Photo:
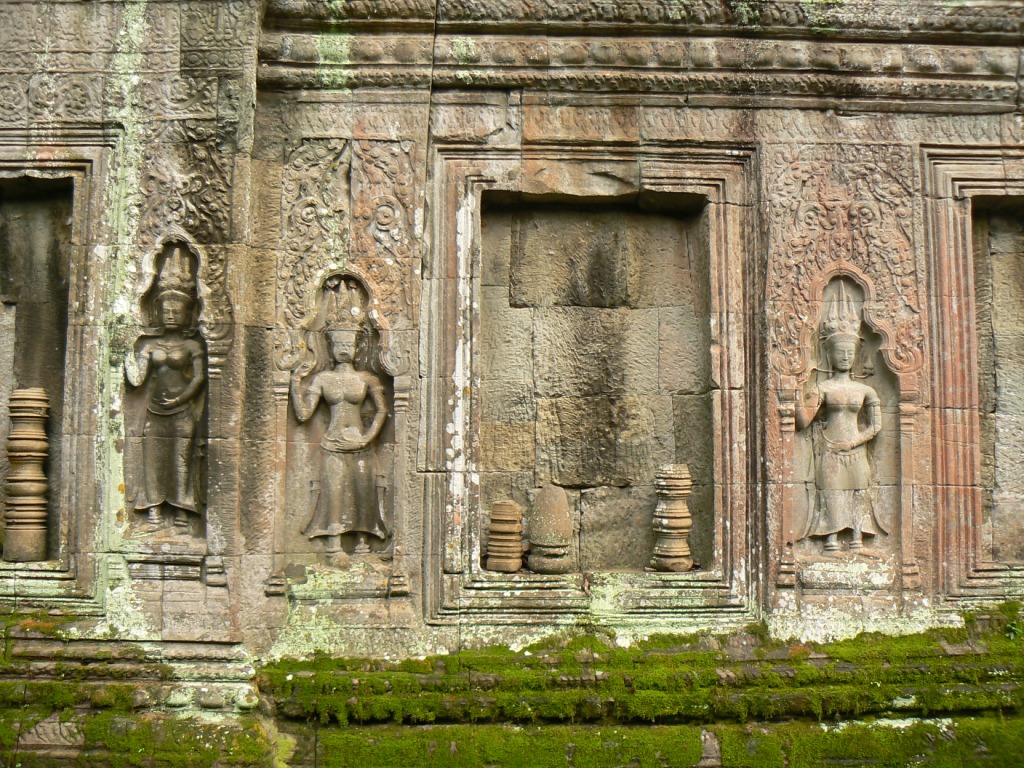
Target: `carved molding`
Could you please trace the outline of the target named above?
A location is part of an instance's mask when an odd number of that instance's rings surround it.
[[[524,22],[576,25],[586,23],[631,27],[657,25],[680,27],[698,27],[702,30],[727,28],[754,31],[802,28],[911,33],[918,34],[958,32],[1017,35],[1023,13],[1019,4],[1008,2],[962,6],[941,2],[919,2],[887,6],[882,14],[875,3],[865,0],[822,6],[779,0],[756,0],[739,4],[725,0],[520,0],[443,0],[438,4],[424,0],[350,0],[344,4],[326,4],[309,0],[270,0],[266,14],[266,21],[355,22],[364,20],[431,21],[436,18],[439,23]]]
[[[950,9],[947,4],[935,2],[909,3],[905,6],[887,8],[887,13],[879,14],[875,5],[869,2],[845,3],[825,9],[784,0],[761,0],[740,4],[724,0],[689,0],[685,3],[669,0],[470,0],[441,0],[438,17],[446,21],[510,20],[578,23],[589,22],[633,25],[660,24],[709,26],[714,25],[751,29],[805,27],[888,29],[893,25],[918,31],[960,29],[982,32],[1014,32],[1021,16],[1020,8],[1009,2],[979,8]]]
[[[952,74],[939,80],[927,74],[919,77],[911,73],[892,77],[836,67],[838,71],[808,73],[760,67],[754,58],[738,60],[729,70],[704,72],[657,66],[657,62],[631,64],[625,56],[607,63],[571,67],[549,66],[546,52],[539,66],[527,60],[517,64],[515,55],[510,54],[511,64],[454,64],[430,66],[429,60],[397,68],[344,63],[332,66],[307,67],[300,62],[286,60],[264,60],[258,76],[260,87],[290,89],[331,89],[333,81],[342,81],[351,88],[396,86],[462,88],[470,81],[475,87],[541,89],[576,92],[584,91],[707,94],[741,96],[767,102],[774,98],[841,99],[844,104],[885,100],[911,105],[921,102],[915,109],[935,111],[935,102],[948,102],[947,110],[977,111],[977,102],[987,102],[991,111],[1013,111],[1018,87],[1012,75],[966,76]],[[856,97],[848,96],[851,89],[856,91]]]
[[[972,198],[1011,198],[1018,203],[1024,198],[1024,152],[1018,147],[989,147],[971,148],[928,147],[923,150],[923,166],[929,274],[935,295],[944,301],[943,312],[933,312],[930,319],[931,357],[932,362],[930,387],[934,394],[932,432],[934,451],[931,481],[935,490],[937,583],[940,591],[953,598],[972,599],[980,596],[1018,599],[1024,592],[1021,568],[992,560],[991,543],[984,534],[985,526],[982,481],[982,445],[978,403],[977,325],[972,224]],[[953,347],[968,351],[969,357],[948,354]]]
[[[865,318],[882,334],[884,359],[899,375],[916,371],[924,362],[924,334],[918,268],[912,242],[914,169],[910,152],[905,148],[874,145],[830,146],[774,148],[767,161],[767,178],[772,179],[773,194],[767,210],[772,258],[768,279],[769,361],[776,372],[786,376],[803,376],[808,369],[807,350],[812,349],[821,288],[834,274],[850,274],[866,288]]]

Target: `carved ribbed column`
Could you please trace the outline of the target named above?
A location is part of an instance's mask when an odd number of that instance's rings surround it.
[[[7,441],[9,468],[6,483],[6,506],[4,520],[3,560],[15,562],[27,562],[47,560],[47,498],[48,484],[44,469],[48,453],[48,441],[45,428],[49,407],[47,393],[41,388],[17,389],[11,395],[9,409],[12,428]]]
[[[687,464],[670,464],[660,466],[656,474],[655,484],[658,500],[653,519],[653,529],[657,537],[650,565],[653,570],[662,571],[683,572],[691,569],[693,562],[688,539],[692,524],[688,503],[692,485],[689,469]]]
[[[522,567],[523,556],[522,539],[522,508],[512,500],[495,501],[492,507],[488,532],[486,570],[510,573],[518,572]]]

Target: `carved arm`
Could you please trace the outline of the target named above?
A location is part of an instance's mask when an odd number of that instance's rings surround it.
[[[375,407],[375,412],[374,417],[364,437],[367,445],[373,442],[379,435],[386,421],[388,413],[382,384],[374,377],[370,380],[369,393]]]
[[[302,391],[302,375],[297,371],[292,371],[290,388],[292,404],[297,418],[300,422],[304,422],[312,417],[316,410],[320,400],[322,388],[319,375],[315,376],[305,392]]]
[[[794,415],[796,426],[798,430],[803,430],[813,422],[817,415],[823,404],[823,399],[818,387],[814,386],[809,392],[806,387],[802,392],[800,404],[796,406]]]
[[[205,377],[204,362],[201,351],[197,351],[193,354],[192,361],[192,375],[186,387],[175,397],[167,401],[164,405],[169,408],[174,408],[190,401],[194,398],[205,383]]]
[[[853,443],[852,447],[857,447],[871,441],[881,431],[881,408],[880,401],[877,395],[873,393],[866,398],[865,403],[867,414],[867,425],[865,429],[859,431],[858,438]]]
[[[131,386],[138,387],[144,383],[148,375],[150,359],[148,342],[143,341],[134,352],[130,352],[125,356],[124,367],[126,379]]]

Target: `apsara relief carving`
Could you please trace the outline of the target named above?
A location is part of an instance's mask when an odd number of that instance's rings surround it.
[[[325,326],[308,337],[313,354],[298,365],[291,373],[291,400],[296,417],[301,423],[312,419],[322,401],[330,414],[328,424],[321,442],[321,473],[312,516],[303,533],[311,539],[323,539],[328,563],[342,566],[348,559],[341,547],[341,535],[354,534],[356,538],[353,553],[359,555],[370,553],[369,536],[383,541],[390,537],[381,504],[384,482],[374,445],[388,417],[388,411],[383,384],[375,373],[356,364],[360,348],[365,349],[373,332],[366,315],[367,293],[356,277],[333,277],[325,284],[324,301]],[[372,414],[368,424],[364,423],[363,414],[368,409]]]
[[[129,494],[135,511],[146,515],[148,530],[156,532],[171,526],[178,532],[187,535],[197,534],[202,530],[203,494],[201,472],[200,426],[204,418],[207,375],[207,352],[205,340],[198,333],[199,303],[197,285],[198,258],[183,242],[167,243],[160,256],[153,285],[143,297],[142,311],[148,326],[136,342],[134,351],[125,360],[125,375],[129,384],[139,392],[143,411],[141,429],[134,441],[137,447],[129,459],[133,487]]]
[[[361,556],[385,550],[391,538],[391,525],[385,507],[390,474],[379,454],[378,440],[391,412],[383,378],[392,375],[382,361],[388,356],[382,349],[382,336],[369,311],[372,296],[362,279],[350,273],[332,273],[323,281],[314,314],[304,332],[303,353],[291,368],[289,389],[293,413],[301,424],[315,418],[321,403],[325,406],[327,422],[319,443],[319,477],[310,483],[310,515],[301,534],[311,540],[320,540],[327,565],[343,566],[349,563],[349,555]],[[352,539],[347,549],[343,545],[342,536]]]
[[[840,278],[837,293],[829,303],[821,322],[820,338],[823,358],[817,368],[827,377],[810,379],[795,414],[797,428],[810,430],[814,464],[815,497],[805,524],[797,539],[824,537],[824,551],[833,552],[840,550],[839,534],[850,530],[849,550],[856,551],[863,549],[863,537],[877,535],[886,531],[874,512],[873,471],[868,450],[881,428],[881,399],[870,385],[852,379],[852,373],[861,343],[861,319],[844,280]]]

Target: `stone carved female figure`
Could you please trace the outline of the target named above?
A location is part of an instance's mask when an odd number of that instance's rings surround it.
[[[874,512],[872,497],[873,477],[867,446],[881,430],[881,407],[879,395],[869,385],[852,380],[851,374],[860,344],[860,316],[840,281],[838,293],[822,321],[821,338],[830,373],[828,378],[805,390],[802,404],[796,410],[796,424],[799,429],[811,428],[814,454],[815,500],[805,529],[798,538],[825,537],[825,552],[839,551],[840,547],[838,536],[842,531],[851,530],[850,551],[863,549],[863,535],[877,535],[881,527]]]
[[[312,367],[302,366],[292,371],[290,390],[293,407],[299,421],[305,422],[314,416],[322,400],[329,408],[329,424],[321,442],[322,462],[320,489],[313,515],[304,532],[310,538],[324,538],[328,562],[333,565],[344,565],[347,558],[341,547],[341,535],[352,533],[357,535],[356,554],[369,553],[368,536],[385,539],[388,535],[381,511],[378,490],[378,467],[373,444],[381,432],[388,414],[383,384],[374,373],[355,369],[354,358],[358,338],[365,331],[354,317],[350,323],[342,319],[324,330],[332,365],[314,373]],[[366,404],[372,405],[373,417],[369,425],[364,427],[363,414]],[[308,385],[303,383],[309,377]]]
[[[154,530],[163,527],[165,512],[172,515],[175,529],[180,533],[191,533],[190,515],[199,515],[196,434],[202,411],[202,394],[206,381],[206,350],[195,328],[196,286],[190,254],[182,245],[171,245],[156,279],[154,302],[160,324],[137,341],[135,352],[125,360],[126,379],[133,387],[145,387],[146,411],[141,444],[142,451],[135,468],[135,510],[147,513],[149,524]]]

